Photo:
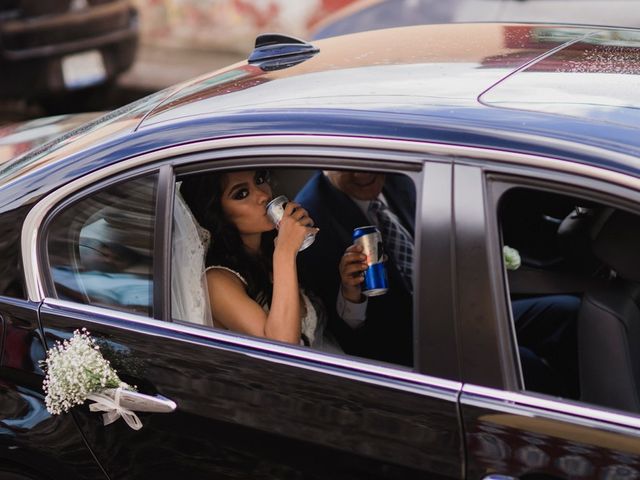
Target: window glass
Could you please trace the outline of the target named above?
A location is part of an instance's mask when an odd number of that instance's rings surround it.
[[[116,184],[76,202],[67,208],[52,221],[48,231],[47,242],[50,270],[57,298],[88,304],[113,308],[152,316],[153,257],[154,221],[156,197],[156,175]]]
[[[413,181],[407,175],[358,171],[318,171],[307,169],[273,169],[215,172],[178,177],[174,207],[172,258],[172,315],[174,319],[313,348],[331,353],[344,353],[411,367],[413,359],[413,257],[416,193]],[[340,262],[353,242],[354,228],[377,225],[382,240],[374,242],[374,247],[381,247],[380,266],[386,270],[386,279],[371,280],[370,296],[364,295],[361,286],[363,259],[348,267]],[[276,229],[272,218],[267,215],[267,204],[281,195],[285,196],[283,208],[293,201],[299,204],[294,212],[287,212],[304,226],[289,224]],[[287,318],[293,304],[300,310],[299,318]],[[304,245],[301,250],[292,250],[288,242]],[[272,330],[283,323],[289,326],[283,332]],[[289,293],[288,286],[292,277],[297,285]],[[278,291],[285,291],[284,297],[279,298]]]
[[[640,216],[612,205],[579,197],[528,188],[512,188],[500,199],[499,218],[504,249],[504,262],[518,348],[526,389],[604,406],[640,413],[638,361],[640,357],[640,255],[637,247],[640,241]]]

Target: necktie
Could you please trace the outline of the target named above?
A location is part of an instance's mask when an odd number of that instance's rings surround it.
[[[372,200],[368,210],[371,217],[377,225],[380,230],[385,248],[395,263],[402,277],[409,292],[413,294],[413,262],[414,246],[412,236],[407,229],[403,226],[398,218],[385,204],[378,200]]]

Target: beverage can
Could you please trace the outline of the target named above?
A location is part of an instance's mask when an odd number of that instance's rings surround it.
[[[353,242],[363,248],[363,253],[366,257],[366,262],[368,266],[364,273],[364,282],[362,286],[362,293],[367,296],[371,297],[385,294],[388,290],[388,282],[386,270],[384,263],[384,251],[381,234],[379,230],[376,226],[365,226],[354,229],[353,234]]]
[[[267,215],[277,228],[283,216],[286,205],[289,201],[285,195],[281,195],[276,197],[269,202],[266,207]],[[304,250],[310,246],[315,240],[315,234],[309,233],[305,238],[299,250],[300,251]]]

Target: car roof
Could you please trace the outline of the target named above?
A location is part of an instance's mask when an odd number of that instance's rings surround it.
[[[428,124],[444,117],[444,121],[474,128],[480,123],[506,129],[517,120],[522,133],[545,135],[545,123],[549,134],[557,135],[559,122],[568,140],[579,140],[589,130],[588,137],[602,138],[606,148],[615,143],[622,152],[638,154],[640,146],[638,134],[640,94],[636,87],[640,68],[640,30],[537,24],[482,24],[427,25],[365,32],[313,42],[320,52],[295,66],[274,70],[264,70],[258,65],[244,62],[206,77],[186,86],[153,109],[137,128],[142,130],[180,121],[264,113],[272,115],[287,112],[291,115],[314,112],[327,114],[331,110],[360,115],[384,112],[392,122],[392,115],[419,115]],[[591,135],[597,126],[598,135]]]
[[[23,201],[24,186],[28,184],[32,199],[78,176],[140,154],[190,142],[235,136],[281,134],[340,135],[435,142],[521,152],[603,166],[640,177],[640,145],[637,83],[640,60],[640,30],[529,24],[455,24],[418,26],[365,32],[313,42],[311,51],[303,44],[299,45],[306,53],[289,62],[245,61],[159,93],[111,115],[109,121],[96,121],[93,127],[82,130],[79,142],[74,134],[48,148],[41,149],[0,169],[0,181],[15,180],[0,201],[1,211]]]
[[[270,71],[246,62],[216,73],[186,87],[155,108],[141,123],[142,128],[177,119],[205,115],[284,108],[344,108],[352,110],[391,109],[411,112],[435,105],[475,105],[477,97],[484,91],[527,64],[568,43],[593,32],[590,28],[535,25],[465,24],[447,24],[396,28],[359,33],[313,42],[320,52],[295,66]]]

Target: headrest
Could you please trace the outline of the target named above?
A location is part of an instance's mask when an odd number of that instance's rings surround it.
[[[624,279],[640,283],[640,216],[616,209],[609,208],[601,211],[592,228],[592,242],[594,254],[603,262],[614,270],[618,276]]]

